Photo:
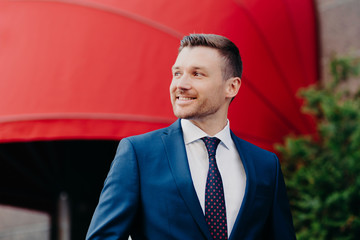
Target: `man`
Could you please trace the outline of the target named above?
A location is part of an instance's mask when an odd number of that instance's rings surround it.
[[[172,69],[173,77],[170,87],[170,95],[174,113],[179,119],[169,127],[145,134],[123,139],[120,143],[109,173],[88,231],[87,239],[127,239],[130,234],[132,239],[173,240],[228,239],[232,240],[247,239],[276,239],[280,240],[295,239],[291,216],[283,178],[278,160],[275,154],[261,149],[237,137],[231,132],[227,115],[230,103],[237,94],[241,84],[242,64],[238,49],[231,41],[222,36],[207,34],[193,34],[183,38],[176,61]]]

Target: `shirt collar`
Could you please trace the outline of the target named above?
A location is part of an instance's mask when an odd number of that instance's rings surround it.
[[[207,136],[210,137],[216,137],[221,140],[221,141],[228,150],[231,146],[232,140],[230,132],[230,124],[228,119],[225,127],[219,132],[213,136],[210,136],[207,134],[205,132],[195,125],[189,120],[185,119],[181,119],[181,123],[184,139],[185,144],[188,144]]]

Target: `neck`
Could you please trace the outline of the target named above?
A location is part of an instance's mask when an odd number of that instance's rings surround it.
[[[222,130],[223,130],[227,123],[227,119],[226,117],[220,120],[219,119],[213,120],[192,119],[190,119],[191,122],[202,130],[207,134],[210,136],[214,136],[215,135]]]

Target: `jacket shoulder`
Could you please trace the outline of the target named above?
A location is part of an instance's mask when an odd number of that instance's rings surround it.
[[[167,127],[148,132],[143,134],[137,135],[132,136],[124,138],[134,144],[152,144],[160,140],[161,142],[161,136],[171,134],[171,133],[181,131],[181,126],[179,122],[179,121],[174,122],[174,123]]]
[[[238,148],[240,147],[240,148],[244,150],[246,149],[247,152],[249,152],[262,155],[272,155],[276,154],[272,152],[265,149],[261,148],[258,146],[245,140],[238,137],[234,134],[232,132],[232,137]]]
[[[241,158],[242,159],[256,168],[267,168],[271,169],[276,168],[279,163],[279,161],[275,153],[272,152],[261,148],[253,144],[234,135],[233,134],[233,139],[237,148],[239,154]]]

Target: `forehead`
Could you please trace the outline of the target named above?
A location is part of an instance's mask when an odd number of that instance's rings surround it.
[[[186,47],[182,49],[177,58],[173,67],[174,68],[200,67],[205,68],[221,68],[221,65],[223,60],[218,50],[213,48],[200,46],[195,46],[197,47]]]

